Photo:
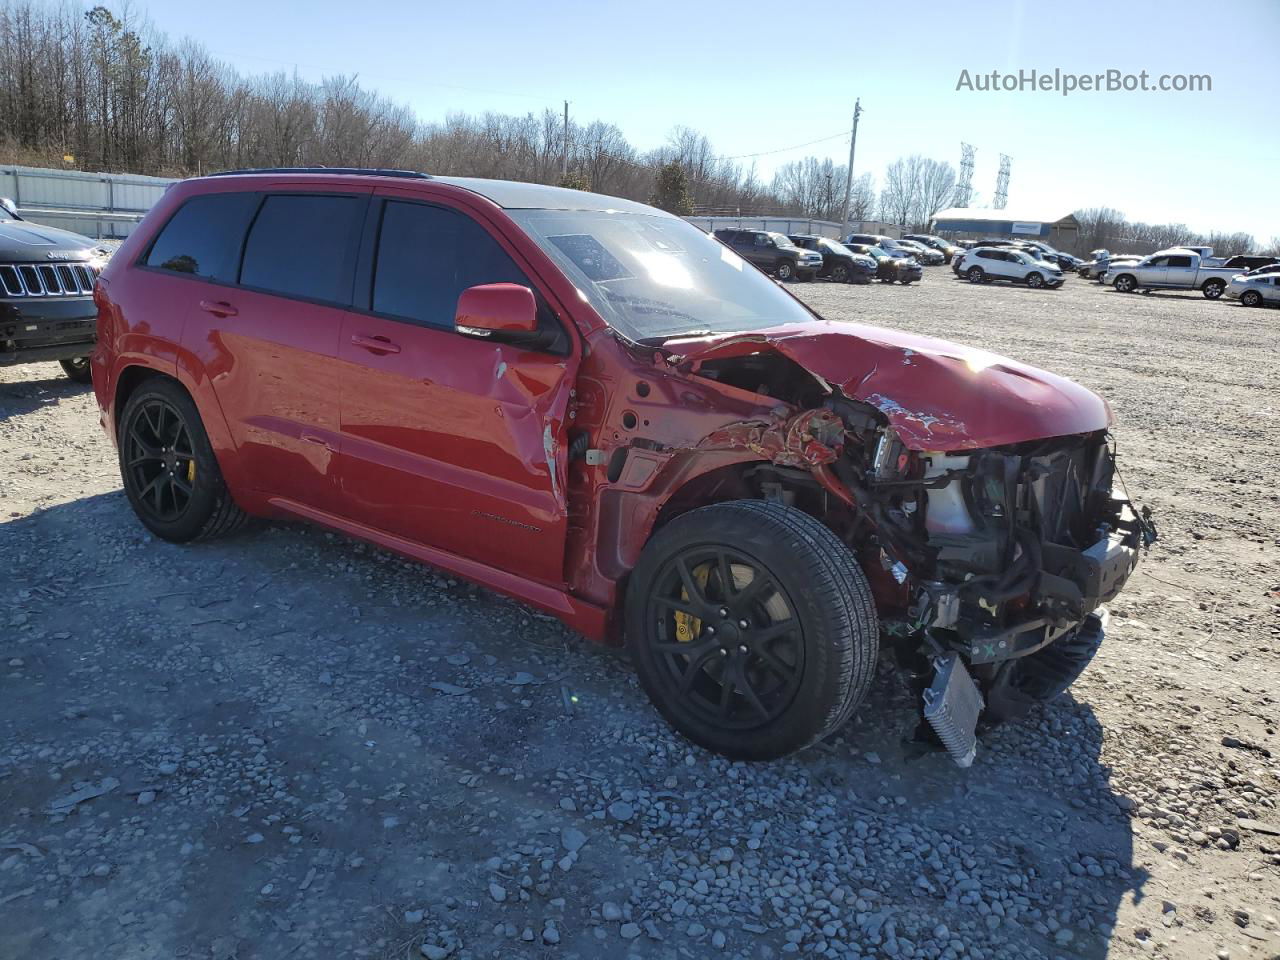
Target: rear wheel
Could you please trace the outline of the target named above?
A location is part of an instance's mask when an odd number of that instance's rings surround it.
[[[88,357],[61,360],[60,365],[68,378],[78,383],[87,384],[92,383],[90,361]]]
[[[158,377],[144,382],[130,395],[121,418],[118,448],[124,490],[136,514],[146,527],[161,538],[179,543],[218,536],[238,528],[247,517],[230,497],[195,404],[183,388],[174,381]]]
[[[1241,304],[1248,307],[1256,307],[1262,305],[1262,297],[1260,293],[1254,290],[1250,290],[1244,292],[1241,296]]]
[[[777,279],[784,281],[791,280],[794,276],[794,268],[791,262],[787,260],[779,260],[775,266],[774,272]]]
[[[982,283],[985,279],[985,272],[981,267],[973,266],[968,269],[965,275],[970,283]]]
[[[773,502],[742,500],[702,507],[679,517],[660,530],[646,547],[628,583],[626,607],[627,642],[642,685],[663,717],[691,741],[735,759],[768,760],[796,751],[835,731],[849,718],[870,685],[878,646],[878,623],[868,584],[851,551],[831,530],[800,510]]]
[[[1223,294],[1225,287],[1225,283],[1219,279],[1213,279],[1206,281],[1202,288],[1202,292],[1205,298],[1213,300],[1219,299]]]

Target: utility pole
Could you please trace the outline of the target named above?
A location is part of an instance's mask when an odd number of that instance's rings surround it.
[[[843,221],[840,237],[838,239],[842,241],[849,231],[851,214],[853,172],[857,130],[861,111],[860,104],[860,97],[855,101],[855,107],[852,124],[850,149],[845,190]]]
[[[569,146],[569,101],[564,100],[564,118],[563,139],[562,162],[562,180],[567,177]]]

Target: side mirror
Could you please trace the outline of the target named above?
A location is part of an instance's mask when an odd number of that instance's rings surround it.
[[[12,216],[17,216],[17,209],[16,205],[12,199],[8,197],[0,197],[0,205],[6,212]]]
[[[455,329],[460,333],[477,337],[488,337],[495,333],[531,333],[537,330],[537,306],[533,293],[528,287],[511,283],[495,283],[474,286],[462,291],[458,301],[455,318]]]

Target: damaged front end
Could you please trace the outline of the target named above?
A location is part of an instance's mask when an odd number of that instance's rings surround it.
[[[1013,719],[1065,689],[1088,663],[1102,638],[1098,609],[1117,595],[1156,535],[1147,510],[1140,513],[1116,490],[1115,454],[1105,431],[957,452],[906,449],[890,426],[873,427],[874,418],[857,412],[846,420],[867,430],[868,444],[848,444],[834,468],[870,523],[881,566],[902,588],[900,607],[882,612],[882,628],[893,640],[900,660],[921,682],[925,716],[959,764],[972,761],[977,713],[966,690],[968,673],[977,684],[986,721]],[[938,707],[951,701],[961,703],[961,710]]]
[[[781,402],[770,417],[725,425],[704,438],[697,449],[746,451],[769,462],[751,470],[756,496],[776,497],[820,517],[855,551],[873,587],[882,630],[917,683],[925,720],[960,765],[973,761],[977,723],[1013,719],[1068,688],[1102,642],[1102,606],[1118,594],[1156,534],[1147,510],[1139,511],[1119,489],[1106,401],[1072,381],[984,351],[875,328],[825,323],[700,342],[666,361],[673,367]]]

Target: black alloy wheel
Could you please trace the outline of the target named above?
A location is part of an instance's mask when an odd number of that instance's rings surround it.
[[[123,486],[135,512],[146,527],[160,537],[178,543],[226,534],[240,526],[247,517],[230,496],[194,401],[178,382],[158,375],[143,382],[129,396],[119,420],[118,450]]]
[[[163,398],[151,398],[136,408],[127,428],[122,460],[140,505],[154,518],[162,522],[171,523],[180,519],[190,505],[196,476],[196,463],[189,430],[175,407]]]
[[[878,642],[878,625],[867,581],[849,548],[827,527],[797,509],[768,501],[739,500],[698,508],[672,520],[651,539],[629,581],[626,604],[627,643],[646,693],[670,724],[694,742],[737,759],[772,760],[834,732],[847,720],[870,684]]]

